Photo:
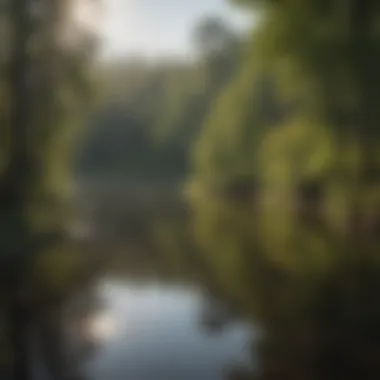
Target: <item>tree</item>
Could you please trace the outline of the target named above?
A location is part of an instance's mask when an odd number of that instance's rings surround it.
[[[12,2],[11,9],[11,14],[13,21],[13,48],[11,52],[11,81],[10,85],[11,95],[10,136],[9,163],[4,176],[0,203],[3,214],[7,216],[5,223],[10,224],[18,233],[23,245],[17,244],[12,253],[19,259],[25,255],[26,241],[29,237],[28,223],[26,214],[25,193],[27,187],[30,171],[27,143],[28,127],[31,120],[30,115],[30,96],[28,92],[28,75],[30,68],[30,63],[27,53],[28,40],[30,36],[30,23],[28,2],[24,0],[19,2]],[[29,378],[28,357],[26,346],[27,328],[27,322],[25,318],[25,311],[17,290],[10,297],[9,308],[11,341],[14,345],[14,377],[21,380]],[[12,287],[19,287],[21,273],[13,270]]]
[[[251,2],[261,4],[264,8],[262,25],[258,31],[258,51],[272,67],[283,70],[286,62],[291,69],[287,74],[292,86],[296,83],[302,84],[297,96],[304,98],[303,110],[322,123],[328,124],[335,134],[337,146],[344,146],[346,139],[354,136],[360,143],[363,159],[361,169],[362,179],[368,181],[377,173],[375,153],[378,136],[377,122],[379,109],[377,103],[379,92],[380,77],[377,68],[380,61],[380,51],[376,29],[380,16],[378,4],[374,1],[330,2],[311,1],[291,1],[285,5],[280,2],[272,1]]]
[[[225,187],[237,181],[250,182],[255,182],[258,178],[259,165],[258,154],[263,136],[282,120],[287,111],[278,98],[277,90],[273,76],[262,70],[256,62],[257,58],[253,48],[247,48],[242,60],[230,82],[221,90],[205,120],[197,140],[193,147],[193,157],[195,181],[207,186]]]
[[[194,30],[193,35],[194,43],[200,55],[206,59],[216,55],[220,55],[228,53],[238,42],[237,38],[235,33],[224,20],[217,17],[206,17],[198,22],[198,23]]]
[[[9,145],[3,147],[5,160],[4,168],[0,180],[0,206],[2,222],[1,243],[4,275],[2,279],[9,292],[9,301],[8,305],[9,319],[10,341],[13,345],[14,365],[14,378],[21,379],[30,379],[29,336],[31,305],[25,294],[25,284],[30,266],[39,250],[46,247],[52,242],[50,237],[60,235],[60,231],[52,230],[46,237],[46,221],[43,227],[35,218],[35,210],[41,211],[41,204],[51,202],[52,188],[48,192],[46,163],[48,159],[49,148],[63,128],[67,127],[67,104],[62,97],[62,84],[69,82],[71,86],[75,83],[75,89],[72,93],[78,95],[78,85],[85,62],[79,55],[68,47],[61,38],[69,20],[68,3],[58,0],[47,2],[23,0],[6,3],[4,11],[11,28],[10,52],[4,49],[5,61],[9,55],[9,82],[4,86],[9,93],[9,114],[3,118],[8,121],[3,132],[8,137]],[[53,203],[59,202],[57,197]]]

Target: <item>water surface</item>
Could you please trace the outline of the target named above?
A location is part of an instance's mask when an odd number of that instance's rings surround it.
[[[202,325],[202,315],[206,312],[207,302],[200,289],[189,285],[174,284],[161,284],[156,282],[136,283],[126,281],[110,282],[103,284],[102,292],[107,304],[106,312],[114,325],[102,346],[87,365],[88,375],[91,379],[102,380],[114,379],[159,380],[194,380],[223,380],[232,366],[247,366],[251,365],[250,348],[253,331],[249,326],[233,321],[215,331],[208,331],[206,326]]]

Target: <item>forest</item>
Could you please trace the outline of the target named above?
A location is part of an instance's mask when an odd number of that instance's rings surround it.
[[[192,170],[191,158],[194,144],[197,140],[210,109],[223,88],[232,77],[237,68],[243,42],[230,26],[216,17],[207,17],[194,27],[192,39],[197,56],[191,61],[177,58],[159,58],[153,62],[143,58],[130,58],[114,60],[99,65],[99,87],[102,94],[97,111],[89,121],[88,127],[89,135],[84,134],[83,145],[79,147],[79,157],[75,169],[79,177],[115,180],[121,178],[129,182],[154,181],[174,183],[183,182]]]
[[[89,133],[82,139],[74,170],[78,178],[103,179],[157,186],[181,184],[189,194],[218,195],[237,197],[255,194],[255,198],[272,194],[276,198],[283,196],[296,207],[318,202],[329,220],[343,228],[350,228],[346,224],[374,225],[379,202],[376,196],[378,182],[377,125],[377,47],[376,14],[371,5],[366,6],[342,4],[320,5],[307,1],[284,6],[272,6],[271,2],[249,1],[242,5],[260,20],[248,33],[238,33],[225,20],[212,16],[206,17],[194,26],[192,38],[196,53],[192,60],[169,59],[151,63],[142,59],[107,63],[98,68],[102,95],[97,111],[88,122]]]
[[[332,309],[335,324],[320,327],[324,329],[335,328],[346,317],[330,305],[340,298],[349,315],[357,306],[350,304],[349,291],[338,286],[348,278],[361,284],[358,294],[368,294],[379,285],[374,274],[379,264],[375,254],[380,226],[380,131],[378,125],[380,113],[380,7],[376,1],[304,0],[231,0],[256,19],[250,31],[240,33],[226,21],[214,15],[205,16],[193,29],[192,38],[195,53],[191,59],[164,59],[154,62],[141,58],[104,61],[98,59],[99,35],[77,23],[72,15],[76,0],[1,1],[0,15],[1,45],[0,115],[2,132],[0,147],[0,292],[0,367],[9,378],[31,380],[28,339],[30,326],[43,326],[42,319],[58,310],[67,296],[88,281],[105,261],[98,241],[76,241],[67,230],[79,209],[73,200],[77,187],[117,189],[140,193],[166,194],[164,205],[177,198],[171,194],[181,192],[181,202],[188,202],[182,213],[191,216],[191,225],[171,223],[172,211],[169,206],[143,215],[121,200],[105,206],[110,225],[121,225],[123,238],[132,246],[140,233],[151,236],[144,244],[158,244],[167,256],[155,260],[169,263],[170,270],[185,272],[202,262],[207,273],[242,309],[242,313],[268,323],[269,339],[276,340],[275,359],[283,353],[282,342],[290,339],[278,326],[288,318],[289,307],[302,305],[294,313],[306,322],[304,330],[317,328],[308,312]],[[275,293],[283,295],[287,308],[266,301]],[[191,233],[203,255],[195,255],[189,242]],[[318,304],[320,294],[327,295],[330,289],[338,290],[322,305]],[[351,317],[360,325],[355,333],[365,335],[364,321]],[[367,307],[364,319],[379,312]],[[368,277],[351,269],[356,265],[366,272]],[[266,373],[262,379],[281,379]],[[303,344],[290,340],[301,352]],[[251,378],[244,374],[236,374],[237,379]],[[118,251],[125,241],[116,243]],[[264,358],[273,358],[264,350]]]

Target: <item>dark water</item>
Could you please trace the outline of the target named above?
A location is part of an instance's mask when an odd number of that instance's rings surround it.
[[[39,314],[33,309],[31,327],[34,334],[28,343],[33,363],[33,379],[142,380],[321,380],[379,379],[380,375],[380,236],[371,230],[355,231],[341,228],[341,224],[323,219],[317,213],[299,214],[278,207],[260,208],[253,204],[231,203],[210,200],[187,204],[164,202],[157,204],[119,202],[114,203],[94,202],[91,212],[81,209],[78,233],[82,240],[76,247],[43,257],[33,286],[29,285],[43,301]]]

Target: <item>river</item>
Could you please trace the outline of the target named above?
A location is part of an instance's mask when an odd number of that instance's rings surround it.
[[[110,280],[103,285],[101,291],[106,301],[107,307],[100,319],[92,324],[93,334],[104,340],[103,344],[86,366],[88,378],[96,380],[122,380],[126,379],[147,380],[194,380],[219,380],[224,379],[229,370],[235,366],[244,366],[248,368],[252,365],[249,348],[253,332],[252,327],[238,322],[233,322],[222,327],[216,332],[208,329],[202,322],[209,301],[203,295],[201,289],[178,283],[162,284],[148,281],[141,283],[131,282],[127,280],[115,282]]]
[[[226,202],[215,199],[199,200],[195,203],[153,202],[139,206],[137,202],[108,201],[92,200],[87,196],[85,207],[79,210],[78,228],[79,247],[63,249],[45,256],[33,283],[38,296],[44,295],[45,304],[42,309],[37,337],[41,344],[33,346],[36,368],[33,380],[69,379],[96,380],[336,380],[378,379],[380,370],[380,309],[378,298],[380,291],[380,237],[376,235],[342,234],[315,215],[308,219],[281,209],[277,203],[274,209],[262,209],[248,202]],[[50,373],[41,374],[41,368],[50,369]]]

